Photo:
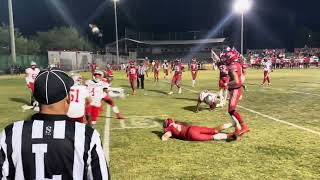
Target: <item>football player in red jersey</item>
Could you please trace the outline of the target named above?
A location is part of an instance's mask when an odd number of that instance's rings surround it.
[[[227,89],[228,91],[228,87],[229,79],[227,66],[223,63],[222,62],[224,61],[220,61],[218,64],[219,69],[220,73],[219,78],[219,90],[220,104],[217,105],[217,107],[223,107],[226,103],[227,98],[228,94]],[[224,58],[223,56],[222,59]]]
[[[222,125],[215,128],[212,128],[200,126],[191,126],[184,123],[176,123],[173,118],[168,118],[168,119],[164,121],[163,126],[164,133],[161,137],[162,141],[167,141],[170,137],[182,140],[195,141],[200,141],[221,140],[237,140],[237,137],[234,132],[230,134],[222,133],[219,131],[232,127],[232,123]]]
[[[138,70],[136,66],[135,67],[135,62],[133,61],[131,61],[130,60],[129,65],[127,69],[127,77],[129,77],[129,81],[132,89],[132,95],[135,95],[136,93],[137,80],[138,76]]]
[[[93,63],[90,65],[92,76],[97,68],[97,66],[95,62],[93,62]]]
[[[104,72],[104,76],[106,80],[110,85],[111,83],[111,82],[113,79],[113,72],[111,68],[110,64],[107,64],[106,68]]]
[[[36,78],[40,71],[40,70],[41,69],[37,68],[37,64],[35,62],[31,62],[30,67],[25,70],[26,76],[26,78],[25,78],[27,86],[30,91],[31,95],[31,106],[34,106],[34,103],[35,101],[33,97],[34,87],[34,82]]]
[[[195,87],[197,75],[198,70],[198,66],[197,62],[195,58],[193,58],[191,63],[190,66],[191,73],[192,77],[192,87]]]
[[[236,61],[238,61],[238,53],[234,50],[227,48],[226,53],[226,64],[228,67],[228,73],[230,80],[228,85],[229,93],[230,91],[229,105],[228,112],[230,115],[232,119],[235,130],[236,135],[242,135],[248,132],[249,132],[249,128],[240,115],[236,110],[236,107],[240,98],[242,94],[242,79],[241,81],[242,73],[242,67],[240,63]]]
[[[159,60],[155,61],[155,63],[153,67],[154,75],[154,82],[159,82],[159,74],[161,66],[159,61],[157,61]]]
[[[180,60],[176,60],[175,63],[174,68],[173,66],[174,73],[171,84],[171,90],[168,94],[170,95],[174,93],[173,92],[172,90],[174,85],[178,87],[178,93],[180,94],[182,93],[182,89],[181,88],[180,83],[182,79],[182,73],[184,69],[184,66],[182,65]]]

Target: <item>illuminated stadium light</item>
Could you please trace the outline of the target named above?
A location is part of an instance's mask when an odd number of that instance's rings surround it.
[[[243,45],[244,43],[243,44],[244,37],[243,39],[244,33],[244,13],[248,11],[251,8],[252,4],[251,0],[236,0],[233,5],[233,10],[237,13],[241,14],[241,53],[243,56],[243,52],[244,48]]]
[[[119,0],[113,0],[111,1],[118,2],[119,2]]]
[[[236,0],[233,6],[235,12],[243,14],[244,13],[250,9],[252,4],[250,0]]]

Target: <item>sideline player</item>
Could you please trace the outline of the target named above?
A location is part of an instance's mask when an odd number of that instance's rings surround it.
[[[203,90],[205,91],[200,92],[198,99],[197,106],[196,104],[196,109],[195,111],[196,113],[199,112],[199,108],[201,103],[203,102],[207,104],[208,106],[209,104],[210,110],[211,111],[212,111],[216,108],[218,100],[217,94],[211,92],[207,90]]]
[[[234,50],[227,48],[226,53],[226,64],[228,67],[228,73],[230,80],[228,87],[230,93],[229,104],[228,112],[230,115],[232,119],[235,130],[236,135],[242,135],[248,132],[249,132],[249,128],[240,115],[236,110],[237,105],[240,97],[241,97],[242,93],[242,79],[241,81],[242,73],[242,67],[240,63],[236,61],[238,61],[238,53]]]
[[[34,89],[34,82],[36,78],[40,71],[38,67],[37,69],[37,65],[36,63],[32,61],[30,65],[30,67],[25,70],[26,76],[26,78],[25,78],[27,86],[30,91],[31,95],[31,104],[29,105],[34,106],[34,102],[35,102],[33,95]]]
[[[91,117],[90,118],[89,122],[91,122],[92,123],[88,125],[95,125],[97,121],[99,115],[102,110],[102,101],[106,102],[107,103],[111,106],[113,111],[116,115],[118,120],[119,119],[124,119],[118,108],[113,101],[109,95],[108,97],[108,92],[109,84],[105,82],[102,81],[103,76],[103,72],[98,70],[97,69],[94,73],[93,80],[88,80],[86,83],[88,89],[92,99],[90,106],[87,106],[86,109],[87,116]]]
[[[198,70],[198,66],[197,62],[195,58],[193,58],[191,63],[190,66],[191,73],[192,77],[192,87],[195,87],[197,75]]]
[[[74,85],[70,88],[70,103],[68,113],[67,112],[68,117],[69,117],[74,120],[82,123],[86,122],[85,111],[85,107],[91,104],[91,96],[86,86],[82,85],[83,80],[81,75],[73,75],[72,77],[74,81]]]
[[[165,61],[164,59],[164,64],[161,66],[163,66],[164,74],[164,79],[167,79],[169,74],[169,64],[166,59]]]
[[[200,126],[193,126],[187,125],[183,123],[175,123],[174,119],[172,118],[168,118],[168,119],[164,121],[163,127],[164,133],[161,137],[162,141],[166,141],[171,137],[178,139],[192,141],[200,141],[221,140],[237,140],[237,136],[233,133],[228,134],[224,133],[221,133],[222,130],[232,127],[231,123],[226,124],[213,128],[204,127]]]
[[[167,94],[172,95],[173,93],[173,91],[172,90],[174,85],[178,87],[178,93],[181,94],[182,92],[181,85],[180,85],[182,78],[182,73],[184,69],[184,66],[182,65],[180,60],[176,60],[175,62],[174,69],[174,74],[172,79],[170,92]]]
[[[136,93],[137,80],[138,76],[138,70],[136,66],[135,67],[135,63],[134,61],[130,61],[129,64],[128,68],[127,69],[127,77],[129,78],[129,82],[131,86],[132,90],[132,95],[135,95]]]
[[[264,75],[263,81],[261,85],[262,87],[266,82],[267,80],[268,82],[268,86],[270,86],[271,85],[270,80],[270,73],[272,69],[272,63],[266,59],[265,58],[263,64],[262,62],[263,67]]]

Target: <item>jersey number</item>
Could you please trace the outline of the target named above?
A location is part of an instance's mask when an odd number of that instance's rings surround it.
[[[72,89],[70,91],[70,96],[71,100],[70,98],[71,102],[79,102],[79,89],[76,90]]]
[[[35,155],[35,163],[36,175],[35,179],[38,180],[43,179],[47,179],[49,178],[45,178],[45,169],[44,158],[45,154],[47,151],[47,144],[33,144],[32,147],[32,151]],[[62,178],[62,176],[60,175],[53,175],[52,178],[52,180],[61,180]]]

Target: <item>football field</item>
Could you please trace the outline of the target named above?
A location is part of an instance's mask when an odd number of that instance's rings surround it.
[[[199,91],[207,89],[216,92],[218,88],[218,71],[200,71],[196,87],[192,89],[190,72],[184,72],[182,84],[183,89],[182,94],[178,94],[176,87],[173,95],[167,95],[170,87],[168,83],[161,78],[160,83],[153,83],[153,73],[146,79],[145,90],[138,90],[137,96],[130,96],[131,92],[127,78],[124,72],[116,72],[113,87],[123,87],[128,95],[123,99],[115,99],[120,110],[128,119],[121,121],[109,116],[109,111],[101,113],[97,127],[102,137],[102,143],[110,146],[105,148],[110,157],[110,171],[113,179],[263,179],[320,179],[320,114],[320,69],[297,70],[275,70],[271,75],[272,86],[259,87],[263,77],[262,70],[251,70],[247,71],[246,82],[248,89],[239,103],[238,110],[250,127],[250,132],[236,142],[192,142],[170,139],[166,143],[160,140],[162,133],[162,121],[167,117],[172,117],[179,121],[202,126],[214,127],[231,121],[226,108],[218,108],[213,112],[209,112],[208,107],[203,104],[200,113],[194,113]],[[33,112],[29,110],[23,111],[22,106],[28,103],[30,99],[23,76],[0,76],[0,125],[1,129],[13,121],[28,118]],[[110,121],[109,132],[105,131],[105,121]],[[225,132],[233,132],[232,128]]]

